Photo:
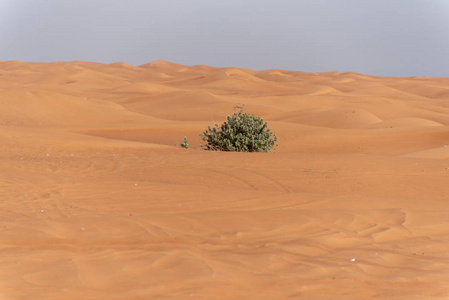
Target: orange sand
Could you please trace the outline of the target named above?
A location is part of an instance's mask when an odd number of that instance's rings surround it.
[[[121,63],[107,65],[87,62],[29,63],[0,61],[0,104],[1,172],[0,299],[243,299],[247,300],[298,299],[424,299],[449,297],[449,78],[388,78],[349,73],[308,73],[279,70],[257,71],[233,68],[191,67],[160,61],[136,67]],[[201,150],[199,134],[215,122],[220,123],[240,104],[245,104],[248,112],[262,116],[279,138],[276,153],[226,153]],[[178,148],[185,135],[192,149]]]

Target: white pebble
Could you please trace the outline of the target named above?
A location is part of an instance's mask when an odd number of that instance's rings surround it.
[[[357,259],[353,258],[349,261],[354,262],[355,262],[355,260]]]

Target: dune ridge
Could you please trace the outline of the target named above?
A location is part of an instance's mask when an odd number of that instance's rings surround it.
[[[233,67],[188,66],[162,61],[136,66],[120,63],[106,64],[79,61],[49,63],[5,62],[0,63],[0,104],[1,172],[0,299],[242,299],[444,299],[449,297],[449,118],[449,79],[425,77],[395,78],[336,72],[312,73],[284,70],[257,71]],[[223,122],[242,103],[247,112],[262,116],[279,138],[275,154],[210,152],[200,149],[200,134],[210,125]],[[185,135],[188,139],[191,149],[179,148]]]

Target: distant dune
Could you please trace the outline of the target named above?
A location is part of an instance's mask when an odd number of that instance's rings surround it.
[[[186,66],[160,60],[137,67],[123,63],[105,64],[89,62],[30,63],[11,61],[0,63],[0,106],[1,170],[0,299],[305,299],[448,299],[449,292],[449,79],[424,77],[398,78],[339,72],[311,73],[277,70],[257,71],[232,67]],[[279,138],[275,153],[228,153],[202,151],[200,135],[209,125],[220,124],[242,103],[247,112],[262,116]],[[190,150],[179,148],[184,136],[188,138]]]

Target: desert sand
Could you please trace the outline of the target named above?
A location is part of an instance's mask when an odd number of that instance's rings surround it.
[[[188,66],[159,61],[136,67],[125,63],[105,64],[86,62],[30,63],[11,61],[0,63],[0,155],[1,163],[0,226],[0,299],[255,299],[448,299],[449,293],[449,79],[423,77],[401,78],[378,77],[353,73],[308,73],[279,70],[256,71],[247,69]],[[248,112],[262,117],[279,138],[276,150],[270,153],[233,153],[202,150],[200,134],[210,125],[221,124],[242,103]],[[184,136],[188,138],[191,149],[179,148]]]

